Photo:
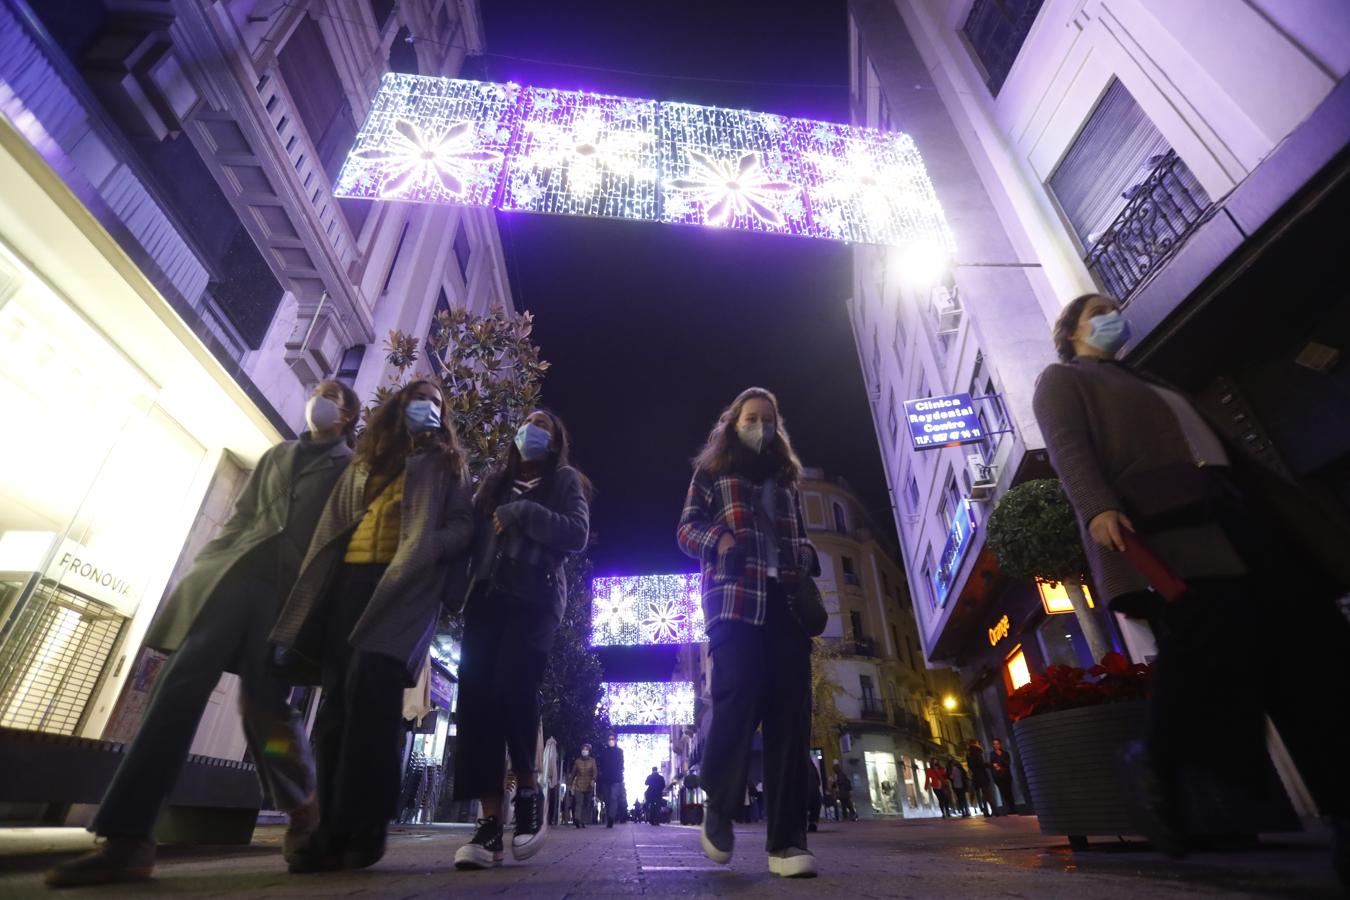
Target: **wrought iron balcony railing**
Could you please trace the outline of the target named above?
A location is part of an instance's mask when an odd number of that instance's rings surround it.
[[[1088,253],[1085,262],[1107,293],[1123,301],[1127,298],[1171,257],[1212,208],[1210,199],[1175,152],[1168,149],[1143,182],[1136,186],[1126,206]]]
[[[878,721],[883,722],[888,720],[887,712],[880,702],[874,699],[864,698],[861,707],[861,718],[866,721]]]

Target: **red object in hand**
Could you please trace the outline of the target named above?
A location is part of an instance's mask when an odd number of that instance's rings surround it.
[[[1185,596],[1189,590],[1189,585],[1169,566],[1142,542],[1137,535],[1127,529],[1121,529],[1125,545],[1125,554],[1131,563],[1159,594],[1169,602],[1175,602]]]

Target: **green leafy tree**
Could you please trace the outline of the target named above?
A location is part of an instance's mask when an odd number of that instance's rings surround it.
[[[560,756],[570,759],[579,753],[581,744],[588,742],[599,747],[610,725],[606,716],[598,710],[601,697],[602,668],[598,657],[589,645],[591,610],[591,583],[592,563],[583,552],[570,557],[565,567],[568,603],[551,651],[541,690],[541,714],[545,736],[557,739]]]
[[[442,384],[454,426],[470,454],[472,471],[477,478],[504,462],[520,421],[539,404],[542,380],[551,365],[540,358],[540,350],[531,340],[533,317],[528,313],[510,313],[499,309],[483,317],[458,308],[436,314],[426,348],[433,373]]]
[[[1079,532],[1076,516],[1057,479],[1039,479],[1017,485],[1004,495],[990,518],[987,529],[987,544],[998,559],[1001,570],[1013,578],[1030,578],[1063,583],[1094,658],[1100,661],[1112,648],[1097,617],[1088,606],[1083,586],[1088,567]]]
[[[416,365],[425,352],[430,378],[441,386],[454,427],[468,451],[475,481],[504,461],[519,422],[539,403],[542,380],[550,366],[531,339],[534,318],[528,313],[516,313],[498,309],[487,315],[478,315],[463,309],[437,312],[425,344],[415,336],[393,329],[385,340],[385,357],[393,370],[387,383],[378,387],[370,405],[363,411],[363,419],[407,383]]]
[[[821,637],[816,637],[812,639],[811,664],[812,734],[820,746],[828,748],[827,757],[838,752],[838,739],[847,721],[837,705],[836,697],[845,691],[836,678],[835,664],[842,658],[837,644]]]

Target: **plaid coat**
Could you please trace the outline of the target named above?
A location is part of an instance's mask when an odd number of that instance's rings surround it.
[[[759,490],[747,477],[732,473],[716,476],[700,468],[693,476],[677,531],[678,544],[686,554],[701,561],[702,601],[705,623],[710,628],[720,621],[739,621],[754,625],[764,625],[766,611],[767,539],[755,516]],[[779,581],[789,586],[804,573],[818,576],[820,569],[815,550],[807,539],[798,490],[794,485],[776,485],[776,535],[779,545]],[[735,536],[736,546],[719,554],[718,543],[726,533]]]

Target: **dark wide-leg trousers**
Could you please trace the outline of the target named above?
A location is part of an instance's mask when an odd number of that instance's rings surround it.
[[[472,598],[466,607],[459,674],[458,727],[455,767],[455,800],[471,800],[502,793],[505,776],[504,746],[509,752],[513,772],[524,773],[534,772],[540,720],[539,691],[558,624],[552,605],[531,603],[492,591]]]
[[[356,650],[347,638],[366,607],[385,570],[385,565],[345,565],[340,570],[326,621],[322,678],[323,692],[313,731],[318,773],[321,830],[326,839],[339,842],[345,837],[379,833],[396,816],[401,784],[403,727],[402,708],[407,679],[405,662],[383,655]]]
[[[810,640],[790,615],[780,586],[770,581],[766,622],[762,627],[729,620],[711,627],[709,637],[712,660],[712,715],[703,768],[703,781],[710,807],[729,820],[735,818],[742,807],[754,733],[763,724],[764,781],[767,810],[767,849],[771,852],[806,847],[806,818],[811,706],[810,687]]]
[[[240,702],[245,734],[261,780],[277,808],[288,811],[302,806],[315,791],[315,766],[299,714],[287,703],[291,688],[272,673],[268,637],[278,613],[277,586],[270,577],[270,555],[245,561],[218,586],[193,622],[180,648],[173,653],[159,674],[138,733],[121,762],[89,829],[101,836],[152,838],[162,807],[172,791],[187,758],[202,715],[224,671],[233,668],[240,677]]]

